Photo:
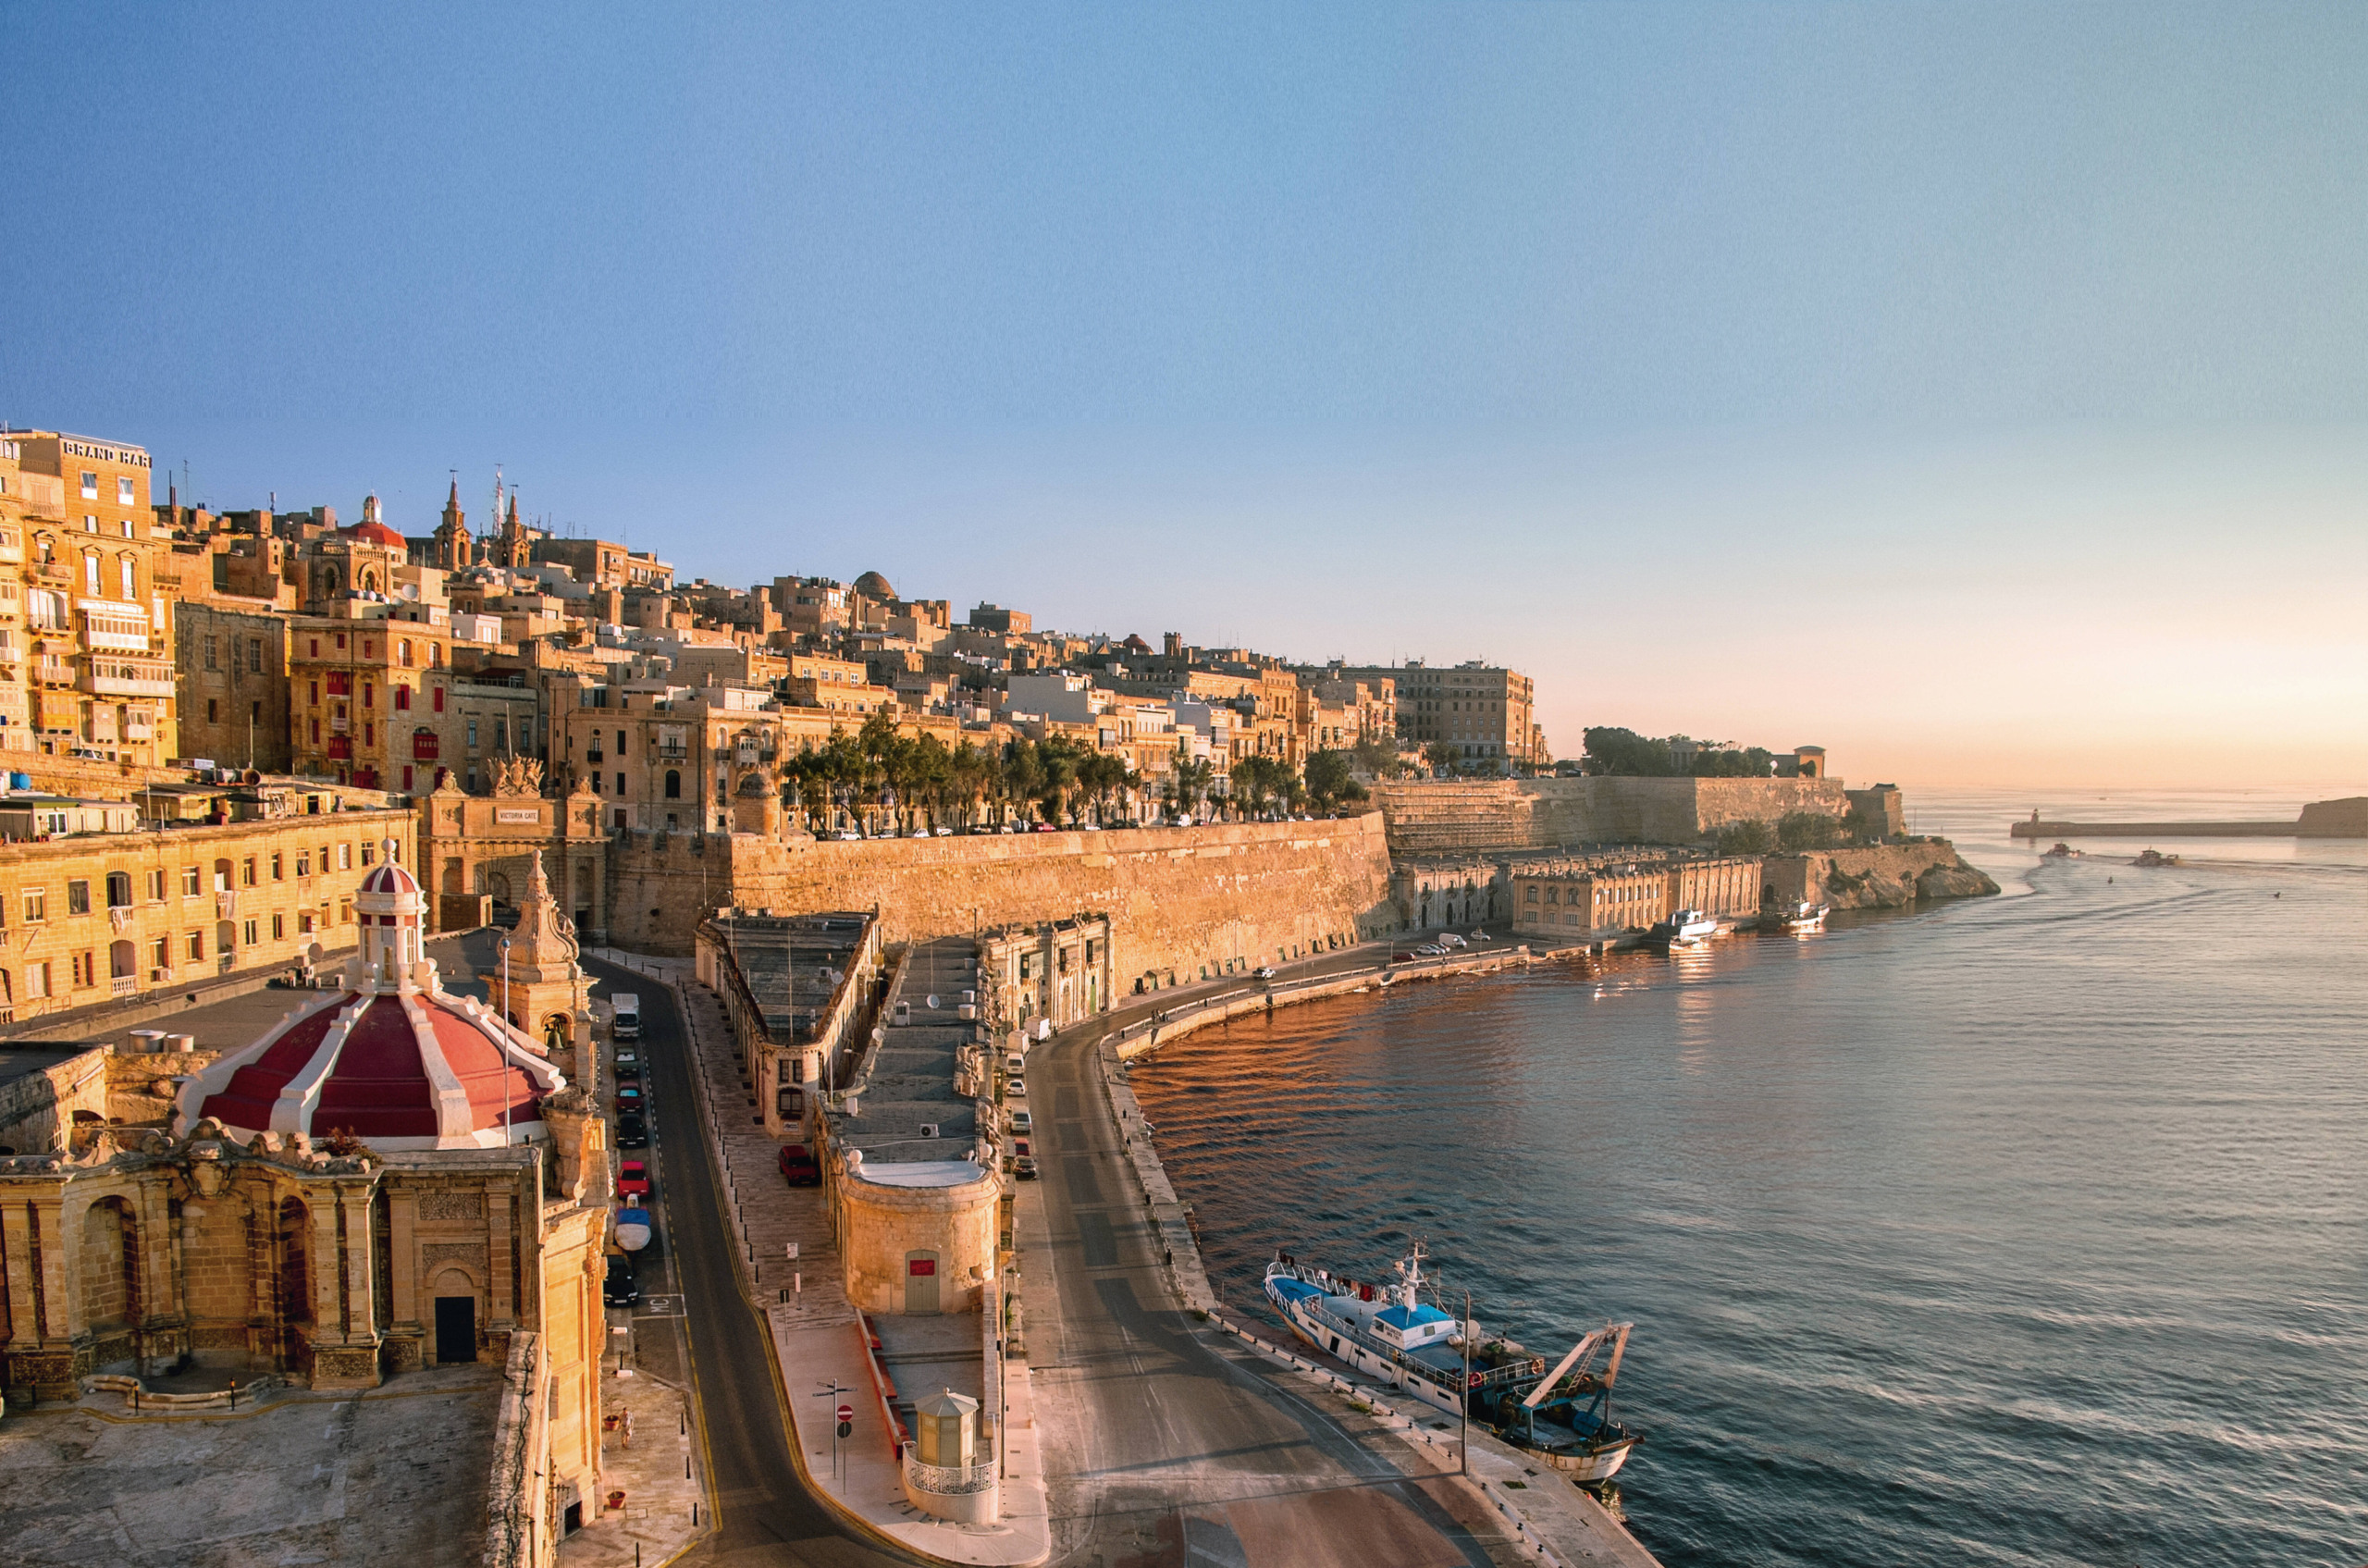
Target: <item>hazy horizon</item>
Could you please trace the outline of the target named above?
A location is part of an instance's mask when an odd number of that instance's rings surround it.
[[[138,442],[217,507],[387,504],[390,523],[426,533],[454,468],[475,524],[501,463],[533,515],[732,584],[881,569],[906,595],[1018,605],[1049,626],[1362,661],[1501,661],[1535,675],[1549,746],[1569,758],[1591,723],[1831,752],[1844,778],[2044,787],[2302,787],[2312,795],[2368,793],[2368,302],[2357,170],[2368,165],[2368,14],[2352,7],[1362,7],[739,9],[675,19],[632,9],[203,12],[25,6],[12,13],[56,59],[106,60],[106,74],[29,70],[0,115],[17,158],[18,211],[62,218],[12,257],[20,316],[0,343],[0,419]]]

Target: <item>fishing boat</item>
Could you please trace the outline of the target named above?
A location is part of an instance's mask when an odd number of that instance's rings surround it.
[[[2058,841],[2049,849],[2041,853],[2041,858],[2081,858],[2082,852],[2072,848],[2067,843]]]
[[[1679,909],[1668,919],[1651,926],[1646,940],[1654,945],[1676,948],[1700,946],[1720,931],[1718,920],[1697,909]]]
[[[1814,932],[1821,929],[1831,907],[1826,905],[1804,901],[1795,904],[1791,908],[1770,917],[1770,929],[1788,933]]]
[[[2181,858],[2175,854],[2166,855],[2150,847],[2134,858],[2131,865],[2142,868],[2162,868],[2176,867],[2181,864]]]
[[[1610,1420],[1609,1395],[1632,1324],[1612,1325],[1585,1336],[1553,1371],[1512,1340],[1482,1335],[1475,1321],[1460,1321],[1422,1297],[1424,1252],[1418,1242],[1396,1266],[1394,1283],[1363,1282],[1278,1254],[1264,1271],[1264,1291],[1297,1336],[1317,1350],[1448,1414],[1469,1416],[1583,1483],[1610,1480],[1642,1438]],[[1599,1373],[1594,1364],[1609,1355]]]

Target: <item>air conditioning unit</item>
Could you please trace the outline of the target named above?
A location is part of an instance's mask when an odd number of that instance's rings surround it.
[[[168,981],[170,977],[170,971],[165,969],[157,968],[152,968],[149,973],[151,982],[163,982]]]
[[[919,1134],[922,1138],[932,1139],[939,1137],[939,1131],[940,1124],[932,1123],[920,1124]]]

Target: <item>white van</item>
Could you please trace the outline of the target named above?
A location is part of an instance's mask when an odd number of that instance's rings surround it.
[[[638,996],[635,993],[612,994],[610,999],[612,1011],[611,1035],[614,1040],[639,1039],[641,1031]]]

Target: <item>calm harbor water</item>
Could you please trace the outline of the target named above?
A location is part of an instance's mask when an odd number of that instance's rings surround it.
[[[1620,1387],[1623,1417],[1650,1435],[1621,1480],[1631,1527],[1669,1564],[2351,1565],[2368,1562],[2368,844],[2182,843],[2183,867],[2133,870],[2139,842],[2094,840],[2086,859],[2043,865],[2004,833],[2010,817],[2290,816],[2302,796],[2089,793],[1911,793],[1920,831],[1948,833],[2007,893],[1909,914],[1852,914],[1814,938],[1739,937],[1680,958],[1622,957],[1591,974],[1566,967],[1323,1002],[1179,1042],[1133,1074],[1171,1175],[1201,1216],[1210,1263],[1229,1301],[1256,1303],[1259,1266],[1277,1248],[1373,1279],[1417,1236],[1479,1318],[1550,1356],[1608,1316],[1638,1323]]]

